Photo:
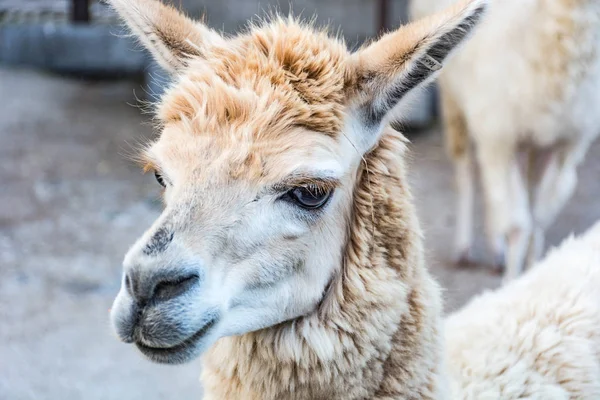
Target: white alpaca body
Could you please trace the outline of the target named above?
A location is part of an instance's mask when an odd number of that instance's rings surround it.
[[[477,33],[454,58],[450,60],[442,75],[444,90],[449,90],[462,109],[470,127],[469,133],[479,146],[485,146],[486,142],[507,142],[513,145],[517,142],[528,142],[540,147],[552,146],[560,140],[577,140],[600,133],[600,111],[600,95],[600,2],[588,2],[580,8],[570,9],[557,0],[538,1],[527,0],[523,1],[508,1],[492,4],[486,20],[478,29]],[[564,39],[564,53],[543,52],[555,40],[551,37],[566,30],[569,24],[576,24],[581,31],[577,36]],[[542,16],[536,13],[542,6],[547,8]],[[586,60],[595,55],[592,62]]]
[[[539,399],[600,399],[600,284],[600,223],[597,224],[581,237],[567,239],[556,249],[551,250],[545,258],[519,279],[496,291],[485,293],[472,300],[469,304],[445,320],[447,369],[454,399],[514,399],[518,398]]]
[[[482,177],[487,209],[487,222],[490,244],[496,256],[501,256],[506,245],[507,278],[513,278],[519,274],[523,266],[534,262],[543,249],[543,232],[554,220],[572,193],[576,183],[576,168],[582,160],[590,144],[600,132],[600,1],[530,0],[507,0],[492,3],[485,19],[471,39],[447,64],[440,77],[443,110],[450,153],[456,165],[458,189],[457,252],[463,257],[471,245],[472,177],[469,141],[473,141]],[[545,161],[535,189],[528,193],[533,181],[518,163],[518,150],[527,150],[530,156],[545,150],[551,156]],[[447,0],[417,0],[412,3],[412,16],[421,17],[454,2]]]

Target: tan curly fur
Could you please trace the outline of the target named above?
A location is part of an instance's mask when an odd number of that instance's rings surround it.
[[[160,119],[167,122],[185,118],[196,124],[191,126],[200,133],[204,132],[213,135],[226,135],[222,132],[222,126],[231,126],[230,132],[239,132],[240,127],[254,121],[259,115],[267,126],[260,126],[261,135],[278,136],[284,134],[291,124],[298,125],[322,133],[334,135],[340,132],[345,94],[345,63],[348,53],[342,41],[329,39],[325,32],[315,33],[295,20],[279,18],[265,27],[252,29],[249,33],[237,37],[225,47],[215,49],[204,58],[189,62],[187,73],[180,78],[182,84],[176,86],[162,99],[159,111]]]

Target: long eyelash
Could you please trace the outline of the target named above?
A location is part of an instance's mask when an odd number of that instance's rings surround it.
[[[336,189],[339,185],[339,181],[331,179],[315,179],[308,178],[304,179],[295,180],[288,182],[284,182],[273,186],[272,190],[276,192],[285,192],[292,189],[299,187],[303,187],[315,192],[320,193]]]
[[[325,194],[328,190],[332,190],[329,188],[324,188],[323,186],[319,186],[314,184],[310,184],[303,186],[303,187],[312,193],[319,195]]]

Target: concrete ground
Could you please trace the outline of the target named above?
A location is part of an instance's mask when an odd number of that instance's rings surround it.
[[[130,399],[200,399],[199,363],[174,367],[156,365],[144,360],[133,347],[119,343],[111,334],[108,322],[108,310],[119,285],[121,259],[128,247],[159,213],[158,187],[152,176],[143,176],[127,156],[139,141],[151,136],[151,129],[137,108],[127,105],[135,102],[134,90],[140,93],[138,85],[130,82],[106,83],[79,81],[33,72],[0,70],[0,382],[0,399],[22,400],[29,399],[93,400]],[[433,130],[414,137],[411,147],[411,177],[422,222],[425,229],[429,264],[446,289],[447,310],[452,310],[483,289],[497,286],[500,280],[485,267],[486,256],[479,223],[475,255],[482,265],[463,269],[454,268],[450,262],[454,220],[453,213],[452,169],[444,154],[440,132]],[[549,233],[549,244],[555,244],[572,232],[581,232],[600,217],[600,144],[596,142],[581,170],[577,193]]]

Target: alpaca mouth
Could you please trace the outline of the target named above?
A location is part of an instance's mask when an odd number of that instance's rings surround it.
[[[218,317],[216,316],[209,321],[198,331],[179,344],[169,347],[155,347],[149,346],[139,341],[135,343],[138,349],[148,358],[154,362],[166,364],[181,364],[190,361],[200,353],[200,343],[207,333],[218,321]]]

